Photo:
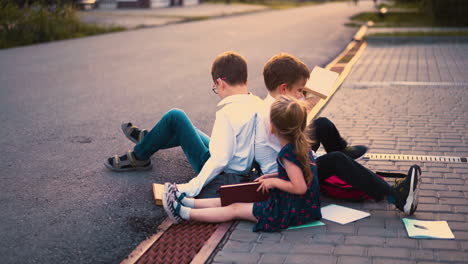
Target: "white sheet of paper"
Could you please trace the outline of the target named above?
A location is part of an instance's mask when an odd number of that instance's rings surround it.
[[[449,239],[455,239],[455,238],[447,222],[445,221],[426,221],[404,218],[402,220],[404,223],[409,237],[416,238],[428,238]]]
[[[322,218],[344,225],[345,224],[356,221],[363,218],[370,216],[370,214],[366,212],[361,211],[346,207],[338,205],[332,204],[329,205],[321,208]]]
[[[311,73],[308,81],[305,86],[308,87],[305,89],[313,94],[322,98],[325,99],[331,94],[331,91],[339,75],[338,73],[316,66],[315,66]]]

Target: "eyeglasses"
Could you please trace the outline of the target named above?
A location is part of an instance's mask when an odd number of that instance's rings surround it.
[[[214,83],[212,87],[212,91],[216,94],[218,94],[217,87],[219,80],[226,80],[226,77],[219,77],[221,78],[216,78],[218,79],[214,80]]]

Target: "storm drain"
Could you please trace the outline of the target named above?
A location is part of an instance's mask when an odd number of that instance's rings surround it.
[[[409,155],[387,154],[372,154],[368,153],[363,156],[363,159],[374,160],[384,160],[407,161],[413,161],[430,162],[453,163],[467,163],[467,158],[465,157],[456,157],[436,156],[414,155]]]
[[[215,231],[220,224],[209,224],[189,221],[176,225],[171,225],[157,241],[135,262],[139,264],[170,263],[190,263],[196,254],[198,253],[205,243]]]

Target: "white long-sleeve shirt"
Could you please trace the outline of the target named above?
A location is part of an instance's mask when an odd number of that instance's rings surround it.
[[[271,106],[275,100],[269,93],[264,100],[262,105],[263,109],[259,113],[259,117],[257,120],[257,128],[255,140],[255,159],[260,166],[263,173],[266,174],[279,172],[278,171],[276,160],[278,154],[281,149],[281,145],[277,137],[271,133],[271,129],[270,114]]]
[[[221,109],[216,112],[216,116],[210,140],[209,147],[210,157],[206,162],[198,175],[185,184],[178,184],[179,191],[184,192],[189,197],[193,197],[199,194],[202,188],[222,172],[241,174],[247,173],[250,169],[254,158],[254,149],[256,122],[258,113],[262,108],[263,101],[256,96],[251,94],[241,94],[225,97],[218,105]]]

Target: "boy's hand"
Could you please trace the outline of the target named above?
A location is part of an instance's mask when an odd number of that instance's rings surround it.
[[[259,180],[270,178],[279,176],[278,175],[278,173],[272,173],[270,174],[266,174],[259,177],[254,180],[255,181],[261,181]]]
[[[260,185],[257,189],[257,192],[262,191],[262,193],[266,193],[270,191],[268,190],[274,188],[274,185],[275,179],[271,179],[265,178],[267,179],[259,179]]]

